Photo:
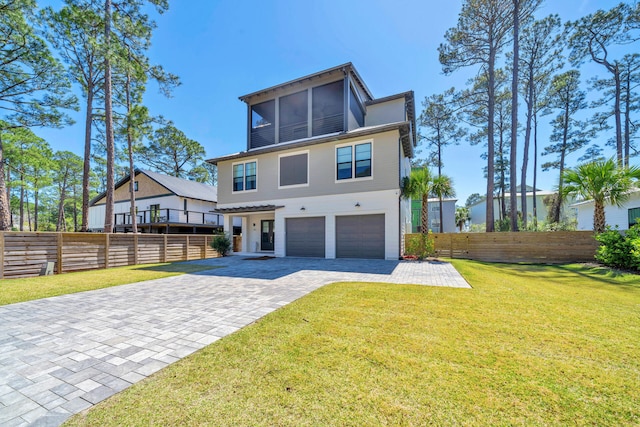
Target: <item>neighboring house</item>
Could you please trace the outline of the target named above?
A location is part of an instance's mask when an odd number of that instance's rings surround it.
[[[539,222],[547,221],[548,210],[550,208],[544,204],[544,199],[549,196],[553,196],[556,192],[544,190],[536,190],[536,198],[537,204],[536,217]],[[483,199],[470,206],[469,205],[471,219],[469,224],[485,224],[486,220],[486,201],[483,197]],[[531,221],[533,217],[533,192],[530,186],[526,187],[531,190],[526,192],[527,203],[528,221]],[[571,202],[565,202],[563,205],[562,217],[568,220],[575,219],[575,210],[568,207]],[[497,221],[499,219],[500,205],[501,199],[496,196],[494,199],[494,216]],[[521,195],[518,191],[517,200],[518,211],[521,212]],[[510,197],[507,193],[505,199],[505,204],[509,210]]]
[[[223,216],[216,212],[217,187],[140,169],[136,169],[134,184],[138,232],[175,234],[180,233],[210,233],[214,230],[221,230],[223,225]],[[114,223],[116,232],[131,232],[130,195],[129,174],[115,184],[114,199]],[[105,209],[106,193],[102,193],[91,201],[89,211],[89,228],[93,231],[103,231],[105,220]]]
[[[449,233],[459,231],[455,222],[455,215],[457,199],[443,199],[443,232]],[[440,206],[438,198],[428,198],[428,219],[431,232],[437,233],[440,232]],[[422,203],[420,199],[413,199],[411,207],[412,213],[412,232],[417,233],[421,232],[421,213]]]
[[[632,192],[627,202],[620,207],[613,205],[605,205],[605,214],[606,224],[614,228],[617,227],[621,230],[627,230],[633,225],[640,222],[640,189]],[[577,230],[593,230],[594,201],[588,200],[572,204],[572,207],[577,209],[577,219],[578,223]]]
[[[416,144],[414,95],[411,91],[375,100],[352,64],[349,63],[240,97],[247,105],[247,151],[208,160],[218,166],[218,211],[225,214],[225,230],[229,231],[233,218],[242,218],[242,252],[267,252],[279,257],[290,256],[397,259],[401,254],[402,236],[411,229],[410,203],[400,197],[400,183],[410,172],[410,162]]]

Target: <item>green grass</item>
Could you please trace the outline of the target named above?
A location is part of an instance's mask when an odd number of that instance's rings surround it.
[[[151,264],[130,266],[63,274],[59,275],[17,279],[6,279],[0,280],[0,306],[20,302],[103,288],[125,284],[196,272],[215,268],[201,264],[179,262],[169,263]]]
[[[161,425],[269,426],[458,425],[640,425],[640,277],[579,266],[495,265],[469,261],[453,261],[474,289],[461,289],[362,283],[339,283],[326,286],[173,365],[69,421],[68,425],[132,426]]]

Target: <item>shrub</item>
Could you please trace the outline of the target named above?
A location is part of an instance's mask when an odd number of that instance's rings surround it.
[[[211,242],[211,247],[219,253],[219,255],[223,257],[228,255],[232,245],[232,243],[230,239],[227,235],[223,234],[216,234]]]
[[[632,270],[640,270],[640,225],[633,225],[624,235],[616,229],[612,229],[608,226],[606,231],[597,235],[596,238],[601,244],[597,251],[595,258],[601,263],[610,267]]]
[[[435,244],[431,231],[427,234],[413,234],[405,236],[405,255],[415,256],[419,261],[435,254]]]

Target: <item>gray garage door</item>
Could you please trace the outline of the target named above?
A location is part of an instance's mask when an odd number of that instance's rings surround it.
[[[307,257],[325,257],[325,217],[307,217],[303,218],[286,218],[286,256]]]
[[[385,255],[385,214],[376,214],[374,215],[340,216],[336,216],[336,258],[359,258],[384,259]]]

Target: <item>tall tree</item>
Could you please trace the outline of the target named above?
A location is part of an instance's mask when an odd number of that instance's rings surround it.
[[[141,149],[138,154],[140,162],[160,172],[177,177],[186,178],[190,169],[195,168],[203,159],[205,151],[201,144],[194,140],[189,139],[184,133],[175,127],[171,121],[154,131],[153,137],[150,140],[149,145]]]
[[[596,233],[605,232],[606,220],[604,207],[607,203],[620,206],[629,198],[631,189],[636,188],[640,179],[640,168],[633,166],[626,168],[618,167],[613,159],[597,161],[580,165],[574,169],[569,169],[563,172],[565,184],[561,193],[564,197],[571,195],[594,201],[594,224],[593,228]]]
[[[520,8],[523,0],[513,0],[513,51],[512,74],[512,85],[511,92],[512,98],[511,107],[511,135],[510,158],[510,231],[518,231],[517,200],[517,173],[516,175],[517,157],[518,109],[518,94],[519,60]]]
[[[521,176],[521,207],[523,226],[527,226],[528,213],[527,198],[527,174],[531,139],[533,130],[534,141],[533,164],[533,216],[534,225],[537,229],[537,202],[536,198],[537,170],[537,125],[537,115],[545,106],[545,100],[550,99],[544,95],[551,80],[551,75],[561,66],[562,35],[560,18],[556,15],[551,15],[543,19],[535,21],[530,25],[524,26],[521,34],[520,49],[520,87],[526,107],[525,122],[525,132],[523,150]]]
[[[104,0],[104,64],[105,134],[106,156],[107,161],[106,182],[105,219],[104,231],[108,233],[113,232],[114,206],[115,144],[114,134],[112,80],[112,61],[117,64],[118,60],[124,63],[138,58],[131,54],[133,45],[122,43],[126,38],[126,35],[137,34],[137,37],[129,37],[130,41],[144,43],[155,24],[143,10],[147,3],[153,5],[158,13],[162,13],[168,9],[168,0]],[[125,37],[118,37],[118,34],[125,35]],[[111,10],[115,8],[115,13]]]
[[[452,144],[457,145],[462,138],[466,135],[466,129],[459,126],[459,119],[458,119],[453,98],[455,89],[451,87],[442,94],[435,94],[425,98],[422,104],[424,109],[421,114],[419,120],[419,124],[423,128],[422,137],[426,140],[431,151],[430,157],[434,158],[437,168],[439,177],[442,176],[442,170],[443,166],[442,157],[442,152],[445,147]],[[443,209],[442,200],[440,200],[440,212]]]
[[[84,162],[82,188],[82,220],[80,231],[87,231],[88,225],[88,214],[90,190],[90,176],[92,133],[94,113],[94,103],[103,88],[104,82],[103,58],[100,46],[102,40],[104,24],[102,17],[93,4],[72,0],[66,0],[68,4],[56,13],[51,7],[44,9],[43,16],[48,25],[49,29],[46,33],[48,40],[59,54],[63,61],[67,64],[69,77],[81,87],[85,98]]]
[[[65,205],[70,191],[73,192],[74,182],[73,176],[79,176],[83,168],[83,162],[81,158],[72,152],[66,151],[56,152],[54,156],[55,166],[55,182],[57,183],[58,197],[58,210],[56,231],[67,231],[67,227],[65,213]]]
[[[585,130],[587,125],[574,118],[576,114],[587,106],[585,99],[586,95],[584,91],[580,90],[580,73],[576,70],[570,70],[553,78],[552,85],[549,95],[550,99],[549,107],[559,112],[552,122],[553,130],[549,140],[554,144],[546,146],[542,155],[556,154],[557,158],[542,165],[543,170],[559,169],[558,193],[563,195],[563,181],[567,155],[583,147],[588,141],[588,134]],[[562,204],[562,197],[556,197],[551,212],[551,218],[553,222],[559,222]]]
[[[588,58],[605,68],[612,76],[614,82],[613,111],[615,126],[615,144],[618,164],[622,166],[624,157],[623,150],[623,145],[621,111],[621,96],[622,92],[621,67],[620,60],[611,58],[610,53],[613,46],[631,43],[637,35],[637,29],[633,23],[634,11],[633,6],[626,3],[621,3],[607,11],[599,10],[573,22],[567,22],[566,27],[570,35],[568,41],[571,50],[570,59],[574,65],[578,65]]]
[[[487,77],[487,112],[488,116],[487,127],[488,146],[487,161],[487,177],[486,232],[494,232],[494,216],[492,195],[494,191],[493,181],[494,171],[494,126],[495,104],[495,75],[496,63],[499,55],[508,42],[513,27],[511,0],[466,0],[463,4],[456,27],[450,28],[445,34],[446,43],[439,46],[439,58],[446,75],[463,67],[479,65]]]
[[[52,126],[57,127],[72,122],[63,110],[76,107],[76,98],[68,93],[70,85],[59,62],[51,55],[44,40],[36,35],[36,31],[27,19],[31,20],[35,6],[35,0],[13,0],[0,2],[0,77],[0,231],[10,229],[10,208],[6,185],[3,156],[2,135],[7,129],[22,127]]]
[[[217,184],[217,166],[213,164],[206,162],[202,162],[200,165],[190,170],[188,174],[188,178],[195,181],[205,183],[209,185],[216,186]]]

